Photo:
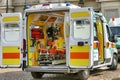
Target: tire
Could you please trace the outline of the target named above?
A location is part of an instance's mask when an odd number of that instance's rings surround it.
[[[117,69],[118,59],[117,55],[114,54],[113,56],[112,63],[109,67],[110,70],[116,70]]]
[[[118,57],[118,61],[120,64],[120,57]]]
[[[44,74],[45,73],[37,72],[31,72],[32,77],[36,79],[38,79],[42,78],[42,77]]]
[[[79,72],[78,71],[78,76],[80,80],[88,80],[90,73],[90,71],[88,70],[83,70]]]

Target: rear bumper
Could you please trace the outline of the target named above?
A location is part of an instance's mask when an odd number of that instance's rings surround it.
[[[38,72],[51,73],[76,73],[80,71],[80,70],[84,70],[89,68],[82,69],[84,68],[79,69],[81,68],[77,69],[79,68],[74,68],[64,67],[66,66],[62,67],[64,66],[60,67],[62,66],[57,67],[55,66],[56,67],[52,66],[33,66],[25,68],[25,71],[32,72]]]

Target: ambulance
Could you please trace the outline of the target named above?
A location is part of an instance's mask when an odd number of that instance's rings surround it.
[[[117,50],[115,46],[114,40],[113,40],[111,32],[107,24],[107,22],[105,18],[102,14],[103,13],[95,13],[92,8],[86,7],[81,8],[81,7],[68,3],[50,3],[46,4],[35,5],[25,10],[25,14],[24,19],[26,24],[25,25],[23,42],[23,46],[22,50],[23,54],[23,64],[22,69],[25,71],[29,71],[33,77],[34,78],[42,78],[42,76],[46,73],[61,73],[70,75],[72,74],[76,74],[73,76],[78,76],[79,79],[83,80],[87,80],[89,76],[90,72],[90,70],[104,66],[108,66],[111,70],[116,70],[117,68],[117,61],[118,59],[117,54],[118,56]]]
[[[112,38],[114,38],[116,43],[116,47],[118,51],[118,61],[120,61],[120,18],[111,18],[108,24],[108,25],[110,28],[114,37]]]
[[[22,39],[21,41],[22,35],[22,17],[21,13],[1,13],[0,16],[0,67],[20,67],[22,63],[21,58],[22,58],[21,55],[21,43]]]

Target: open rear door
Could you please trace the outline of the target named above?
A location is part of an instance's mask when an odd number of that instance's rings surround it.
[[[93,28],[92,24],[93,26],[92,12],[92,8],[81,8],[77,9],[74,9],[70,10],[70,36],[69,40],[70,42],[69,46],[70,54],[70,58],[69,63],[70,67],[86,68],[90,67],[93,63],[92,62],[92,53],[93,49],[92,51],[93,47],[92,49],[93,41],[93,33],[92,28],[93,30],[92,26]]]
[[[0,51],[1,57],[0,55],[1,61],[0,66],[3,67],[20,67],[21,61],[21,49],[20,51],[21,47],[21,39],[22,31],[21,33],[22,29],[22,18],[21,13],[2,13],[1,16],[1,32],[0,30],[1,34],[1,53]]]

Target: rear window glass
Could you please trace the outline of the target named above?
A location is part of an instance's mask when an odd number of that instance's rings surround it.
[[[81,19],[83,20],[78,20],[74,21],[74,38],[79,39],[88,39],[90,36],[90,21],[87,19]]]

